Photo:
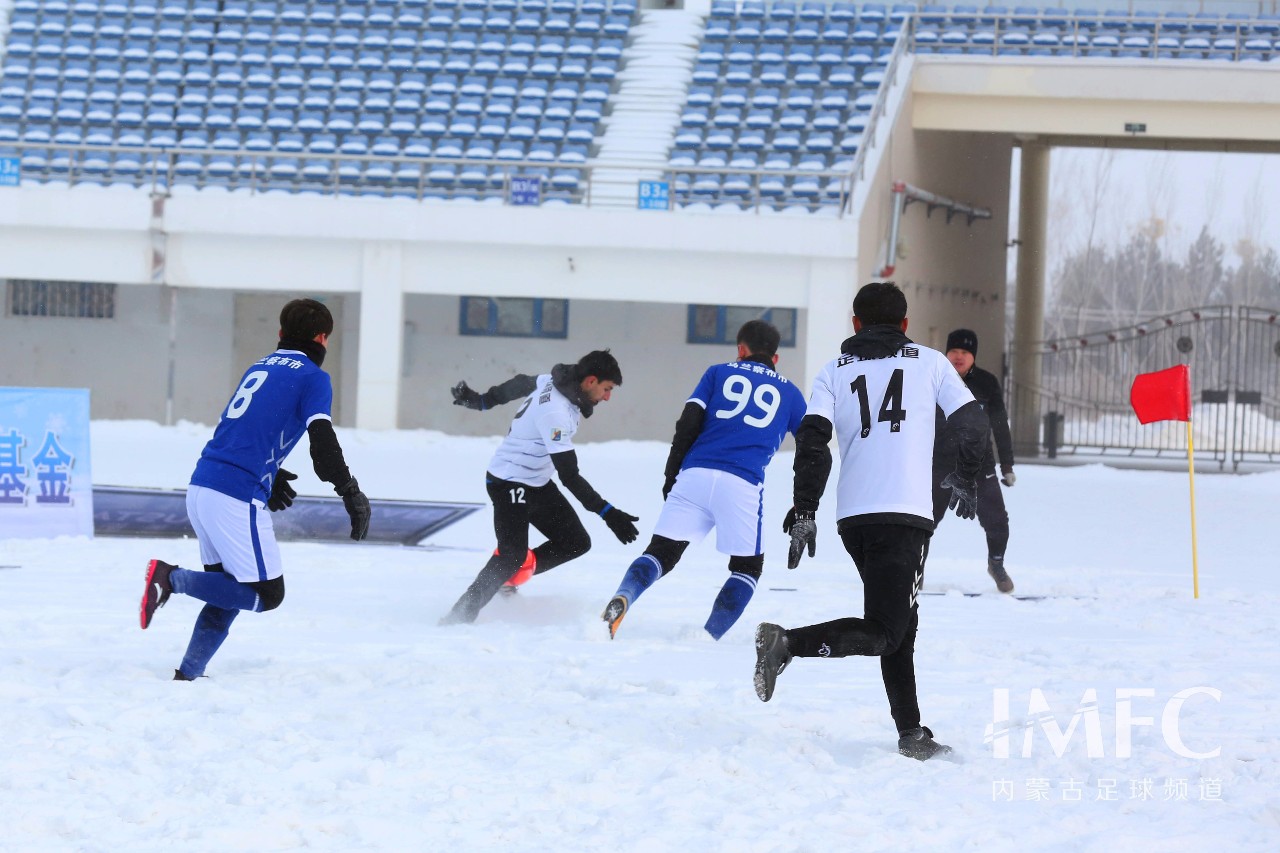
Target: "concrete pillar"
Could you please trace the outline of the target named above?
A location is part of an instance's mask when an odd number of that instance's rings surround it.
[[[804,362],[804,376],[799,377],[795,366],[789,368],[780,361],[779,369],[793,381],[804,382],[801,386],[807,398],[817,372],[829,361],[839,355],[841,342],[852,334],[852,301],[858,286],[856,260],[847,261],[827,260],[815,260],[811,263],[807,308],[807,329],[803,352]]]
[[[1050,155],[1050,147],[1042,141],[1032,140],[1022,142],[1019,214],[1019,241],[1016,270],[1016,295],[1014,337],[1011,348],[1011,369],[1013,384],[1012,430],[1015,456],[1033,458],[1039,454],[1040,410],[1039,388],[1041,380],[1041,359],[1039,345],[1043,338]]]
[[[402,356],[404,313],[402,286],[402,248],[399,242],[371,241],[362,246],[360,315],[356,397],[356,427],[364,429],[393,429],[397,427],[398,406]]]

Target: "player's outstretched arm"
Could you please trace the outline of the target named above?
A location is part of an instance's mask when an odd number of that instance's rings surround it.
[[[1012,486],[1014,458],[1008,415],[999,381],[988,373],[988,400],[985,411],[988,418],[1002,472],[1008,481],[1006,485]]]
[[[989,421],[985,412],[977,401],[970,401],[957,409],[947,418],[946,426],[956,438],[958,454],[956,471],[965,481],[976,482],[981,466],[983,456],[986,449]]]
[[[687,402],[676,425],[671,447],[664,471],[665,476],[663,495],[664,501],[674,484],[683,464],[683,459],[701,432],[705,419],[705,408],[695,402]]]
[[[307,427],[314,470],[319,478],[333,485],[337,494],[341,496],[351,521],[351,539],[358,541],[366,537],[371,516],[371,509],[368,499],[360,489],[357,481],[350,473],[331,421],[321,418],[314,421]]]
[[[523,374],[518,374],[505,382],[491,387],[484,393],[477,392],[464,381],[458,382],[451,390],[454,404],[481,411],[527,396],[536,388],[536,377]]]
[[[832,423],[820,415],[805,415],[796,431],[796,450],[793,468],[793,506],[784,520],[783,529],[791,538],[788,555],[788,569],[797,568],[806,547],[811,558],[816,554],[816,514],[832,465],[829,443],[833,433]]]
[[[567,490],[588,510],[602,517],[616,537],[624,544],[632,543],[638,536],[638,531],[634,523],[639,518],[630,515],[614,507],[602,498],[580,473],[575,450],[550,454],[558,477]]]
[[[827,482],[833,464],[829,445],[833,432],[832,423],[824,417],[817,415],[805,415],[796,434],[796,449],[793,466],[794,477],[793,492],[793,505],[797,511],[816,512]]]
[[[946,426],[956,437],[958,454],[956,469],[942,480],[940,486],[952,490],[948,505],[961,518],[971,519],[975,517],[977,504],[976,485],[988,436],[989,423],[986,413],[978,402],[971,401],[955,410],[947,420]]]

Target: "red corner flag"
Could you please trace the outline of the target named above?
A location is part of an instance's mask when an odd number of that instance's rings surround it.
[[[1189,421],[1191,416],[1190,405],[1190,378],[1188,365],[1180,365],[1161,371],[1136,375],[1132,385],[1130,402],[1141,424],[1165,420]]]

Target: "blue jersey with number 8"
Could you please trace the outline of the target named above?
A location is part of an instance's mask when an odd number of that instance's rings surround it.
[[[213,436],[204,448],[191,479],[191,484],[207,487],[240,500],[266,502],[270,496],[274,478],[283,461],[311,422],[319,418],[331,419],[332,389],[330,377],[303,353],[291,350],[279,350],[250,366],[222,414]]]
[[[794,434],[806,412],[806,402],[802,391],[780,374],[760,363],[745,361],[716,365],[708,368],[688,401],[703,406],[706,412],[702,430],[682,462],[682,469],[698,467],[725,471],[758,485],[764,481],[764,470],[788,433]]]

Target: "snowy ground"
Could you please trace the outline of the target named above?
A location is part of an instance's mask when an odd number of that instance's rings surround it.
[[[978,525],[948,518],[933,540],[925,589],[952,593],[923,598],[917,664],[925,720],[962,760],[921,764],[899,756],[874,660],[799,660],[781,676],[774,700],[760,704],[751,687],[753,628],[761,620],[797,625],[860,612],[860,587],[824,506],[816,558],[788,573],[780,520],[789,502],[791,456],[783,454],[770,470],[766,575],[744,619],[718,644],[700,630],[726,569],[710,542],[691,549],[679,568],[640,599],[613,643],[597,617],[638,548],[620,546],[597,519],[586,518],[596,549],[486,609],[475,626],[435,626],[493,548],[488,512],[481,512],[434,537],[431,549],[285,543],[288,600],[273,614],[242,614],[205,680],[170,682],[200,604],[177,595],[144,633],[135,614],[147,558],[198,564],[194,541],[117,539],[0,542],[0,850],[251,850],[794,851],[922,849],[1175,850],[1280,848],[1280,747],[1277,743],[1280,601],[1273,528],[1280,474],[1197,477],[1201,599],[1192,599],[1186,474],[1024,466],[1008,498],[1014,531],[1008,562],[1019,592],[1058,596],[1034,602],[999,597],[984,572],[984,545]],[[482,472],[497,439],[449,438],[436,433],[339,431],[354,473],[373,497],[483,501]],[[183,487],[208,428],[98,421],[93,432],[95,483]],[[583,471],[605,497],[641,517],[642,546],[659,511],[663,444],[615,442],[580,447]],[[1033,690],[1041,691],[1064,730],[1089,689],[1096,691],[1104,754],[1089,756],[1085,714],[1060,758],[1039,726],[1023,758],[1023,727]],[[1162,713],[1175,694],[1196,686],[1221,690],[1221,700],[1193,695],[1173,720],[1187,751],[1221,753],[1205,759],[1181,757],[1161,734]],[[1132,753],[1117,755],[1117,690],[1151,690],[1135,700]],[[1010,758],[985,739],[1001,690],[1010,698]],[[307,471],[300,492],[329,494]],[[289,467],[308,469],[303,449]]]

